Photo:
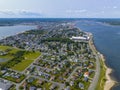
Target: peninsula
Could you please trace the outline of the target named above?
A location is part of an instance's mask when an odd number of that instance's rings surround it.
[[[93,41],[93,37],[92,33],[84,32],[77,27],[75,26],[73,22],[68,22],[63,21],[65,22],[45,22],[41,24],[42,23],[39,24],[37,29],[27,31],[11,36],[5,38],[1,40],[0,41],[0,89],[5,90],[59,90],[103,90],[109,87],[114,85],[115,82],[111,80],[112,79],[108,76],[109,72],[109,71],[106,66],[105,65],[103,55],[98,52],[95,48]]]

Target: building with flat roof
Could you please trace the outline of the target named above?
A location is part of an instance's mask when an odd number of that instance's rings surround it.
[[[77,36],[79,37],[72,36],[72,38],[70,38],[71,40],[78,41],[85,41],[89,40],[89,37],[87,36]]]
[[[9,90],[9,88],[13,85],[9,82],[0,81],[0,90]]]

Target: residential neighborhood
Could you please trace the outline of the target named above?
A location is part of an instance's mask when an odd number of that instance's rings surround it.
[[[5,57],[9,57],[12,56],[10,60],[8,60],[5,62],[1,63],[0,80],[0,90],[87,90],[89,87],[95,75],[96,67],[96,60],[92,51],[89,44],[90,38],[90,33],[84,32],[79,29],[71,22],[65,22],[63,23],[54,23],[54,25],[49,23],[44,24],[38,26],[38,29],[34,30],[31,30],[12,36],[0,40],[0,44],[2,48],[0,48],[0,59],[8,59]],[[4,45],[4,49],[2,49],[3,47]]]

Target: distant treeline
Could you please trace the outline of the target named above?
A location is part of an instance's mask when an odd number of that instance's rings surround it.
[[[120,25],[120,19],[100,19],[96,21],[98,21],[103,22],[101,23],[106,23],[112,25]]]
[[[76,19],[62,18],[0,18],[0,26],[11,26],[16,24],[27,23],[33,23],[46,22],[63,22],[76,20]]]
[[[69,43],[73,43],[73,41],[68,38],[60,38],[52,37],[54,38],[50,38],[40,41],[43,42],[47,42],[45,41],[50,42],[56,42]]]

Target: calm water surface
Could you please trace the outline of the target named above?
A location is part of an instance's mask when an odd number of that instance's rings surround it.
[[[37,27],[35,26],[31,26],[21,25],[18,25],[14,26],[0,26],[0,39],[1,39],[8,36],[14,35],[20,32],[22,32],[28,30],[35,29]]]
[[[106,57],[106,62],[107,66],[113,69],[114,71],[111,76],[117,81],[120,82],[120,26],[116,26],[106,25],[101,23],[90,21],[79,21],[81,22],[77,23],[77,26],[84,31],[85,31],[93,33],[94,37],[94,39],[95,45],[99,52],[100,51],[103,55],[104,53],[105,59]],[[112,89],[113,90],[120,90],[120,85],[117,86]]]

